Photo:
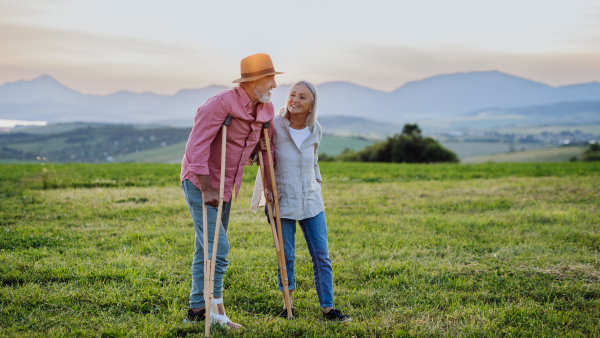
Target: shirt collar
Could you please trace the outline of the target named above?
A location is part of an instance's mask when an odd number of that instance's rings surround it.
[[[242,104],[249,109],[253,108],[252,107],[252,103],[243,87],[242,88],[241,84],[238,84],[237,88],[236,88]]]
[[[289,119],[282,116],[283,122],[285,126],[288,130],[292,129],[294,129],[290,127],[290,123]],[[313,126],[308,126],[309,130],[312,133],[310,134],[314,133],[314,126],[315,124],[311,125]]]

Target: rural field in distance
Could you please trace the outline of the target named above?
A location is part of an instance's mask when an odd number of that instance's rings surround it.
[[[445,164],[427,165],[327,162],[320,163],[334,277],[334,306],[353,317],[349,326],[324,321],[320,313],[313,281],[311,261],[301,231],[297,231],[296,291],[293,295],[297,317],[288,321],[274,317],[282,306],[282,296],[276,289],[276,261],[270,229],[262,213],[254,214],[248,210],[257,167],[247,167],[239,198],[233,205],[229,234],[231,248],[224,295],[228,317],[246,327],[238,333],[214,326],[212,336],[285,337],[585,337],[600,336],[600,162]],[[179,186],[179,164],[24,164],[0,165],[0,336],[62,337],[67,336],[96,337],[203,337],[204,325],[183,324],[190,290],[194,229]]]

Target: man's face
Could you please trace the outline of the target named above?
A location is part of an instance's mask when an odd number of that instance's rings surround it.
[[[259,101],[259,102],[266,103],[271,101],[271,90],[276,88],[276,83],[273,75],[269,75],[254,81],[255,86],[254,87],[254,91]]]

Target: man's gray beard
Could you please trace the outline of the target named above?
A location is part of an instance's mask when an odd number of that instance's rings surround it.
[[[255,95],[258,97],[258,101],[263,103],[267,103],[271,101],[271,98],[270,91],[266,91],[263,95],[261,92],[258,88],[255,88],[254,91],[255,91]]]

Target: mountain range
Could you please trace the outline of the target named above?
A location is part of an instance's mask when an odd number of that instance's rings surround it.
[[[460,116],[471,116],[490,111],[495,112],[510,111],[515,114],[521,108],[534,106],[539,107],[563,104],[562,108],[577,109],[586,101],[600,101],[600,83],[595,82],[565,86],[555,88],[547,85],[496,71],[448,74],[431,77],[423,80],[410,82],[391,92],[384,92],[346,82],[331,82],[318,85],[319,102],[318,111],[319,116],[349,116],[394,123],[428,119],[442,119]],[[135,93],[123,91],[103,96],[83,94],[63,85],[50,76],[44,75],[29,81],[22,80],[0,86],[0,119],[29,120],[39,120],[51,122],[70,122],[77,121],[123,123],[161,123],[175,125],[191,125],[197,108],[211,96],[230,87],[220,86],[211,86],[199,89],[184,89],[173,95],[162,95],[151,93]],[[276,107],[283,106],[290,85],[279,85],[273,92],[273,101]],[[599,104],[590,104],[594,110]]]

